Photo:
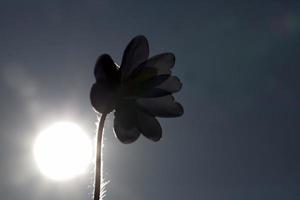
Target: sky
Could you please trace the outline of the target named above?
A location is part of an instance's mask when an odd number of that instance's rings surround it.
[[[109,116],[105,126],[104,147],[104,178],[108,182],[105,200],[161,200],[165,199],[214,200],[295,200],[300,198],[300,122],[300,57],[300,1],[266,0],[241,1],[207,0],[167,0],[161,1],[119,0],[58,0],[46,1],[30,0],[26,1],[0,0],[0,7],[0,120],[0,199],[13,200],[75,200],[92,199],[93,187],[93,165],[84,175],[67,182],[54,182],[41,175],[34,162],[32,152],[33,140],[41,129],[56,121],[71,120],[80,125],[92,138],[95,134],[97,118],[90,105],[89,94],[94,79],[92,71],[99,54],[108,53],[119,63],[125,46],[134,36],[142,34],[149,39],[151,56],[163,52],[173,52],[176,56],[176,64],[172,72],[183,81],[183,88],[175,97],[184,107],[185,113],[181,118],[159,119],[163,128],[163,139],[156,143],[141,137],[134,144],[124,145],[113,136],[113,115]]]

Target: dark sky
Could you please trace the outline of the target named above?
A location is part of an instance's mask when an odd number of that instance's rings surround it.
[[[32,152],[33,139],[41,129],[56,121],[69,120],[76,122],[93,137],[95,130],[96,115],[91,108],[89,100],[90,87],[94,81],[92,70],[97,57],[103,53],[109,53],[119,64],[124,49],[131,38],[142,33],[149,39],[151,55],[169,51],[174,52],[177,60],[173,73],[180,77],[184,85],[182,91],[175,96],[185,107],[184,117],[172,119],[160,119],[163,129],[163,138],[158,144],[142,138],[130,145],[121,144],[112,133],[112,114],[105,125],[104,169],[105,180],[109,180],[106,199],[111,200],[242,200],[293,200],[300,199],[300,80],[300,1],[275,0],[265,1],[177,0],[154,0],[150,1],[132,0],[56,0],[46,1],[30,0],[24,1],[0,0],[0,87],[1,95],[0,114],[0,199],[11,200],[87,200],[92,198],[93,166],[85,175],[68,182],[53,182],[41,175],[34,163]]]

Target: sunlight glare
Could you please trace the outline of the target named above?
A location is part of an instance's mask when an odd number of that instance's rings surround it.
[[[61,181],[70,179],[74,177],[83,173],[91,162],[92,154],[92,147],[91,142],[89,138],[78,125],[68,122],[60,122],[56,123],[40,133],[35,141],[33,150],[35,159],[38,166],[40,170],[43,174],[51,179]]]

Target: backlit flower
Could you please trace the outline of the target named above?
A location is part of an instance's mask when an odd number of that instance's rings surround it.
[[[154,141],[158,141],[162,135],[162,129],[156,117],[177,117],[183,115],[183,108],[179,103],[175,102],[172,94],[179,91],[182,85],[180,81],[177,77],[171,75],[171,70],[175,63],[175,56],[171,53],[163,53],[149,58],[149,48],[147,39],[143,36],[137,36],[129,43],[124,52],[120,67],[115,63],[109,55],[105,54],[100,56],[97,61],[95,66],[94,73],[96,80],[91,89],[90,97],[93,108],[99,113],[106,114],[114,110],[114,128],[115,134],[120,141],[124,143],[129,143],[133,142],[142,134],[146,137]]]

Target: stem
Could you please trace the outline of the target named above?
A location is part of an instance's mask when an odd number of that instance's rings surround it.
[[[96,153],[96,161],[95,178],[95,183],[94,196],[94,200],[99,200],[100,196],[101,188],[101,171],[102,173],[101,166],[101,157],[102,141],[103,131],[105,119],[107,114],[105,113],[103,113],[100,120],[98,128],[97,138]]]

